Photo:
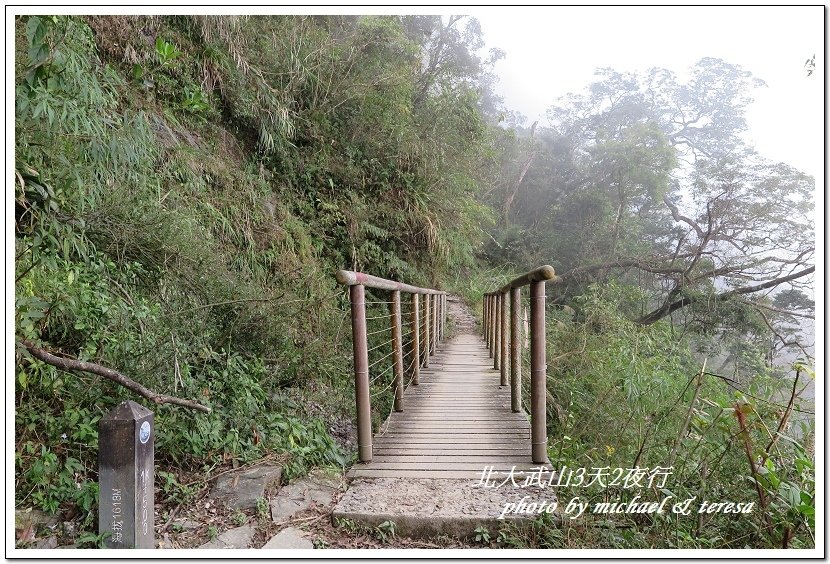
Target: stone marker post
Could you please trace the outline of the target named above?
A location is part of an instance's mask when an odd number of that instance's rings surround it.
[[[154,535],[154,424],[152,411],[132,401],[125,401],[102,417],[99,423],[99,534],[110,533],[103,543],[106,548],[155,548]]]

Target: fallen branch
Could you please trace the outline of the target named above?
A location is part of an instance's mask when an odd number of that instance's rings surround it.
[[[108,379],[158,404],[174,404],[204,412],[211,412],[211,408],[197,402],[154,392],[128,377],[116,371],[97,364],[73,359],[59,357],[52,354],[25,339],[18,341],[36,358],[48,364],[65,371],[75,370],[98,375]]]
[[[292,525],[297,524],[303,522],[309,522],[313,523],[323,518],[331,515],[332,510],[330,509],[320,514],[301,518],[289,518],[289,519],[275,524],[275,527],[279,528],[285,525]]]

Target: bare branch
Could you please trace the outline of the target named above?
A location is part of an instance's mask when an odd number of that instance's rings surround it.
[[[637,268],[644,271],[657,274],[681,274],[685,271],[683,268],[664,266],[653,264],[638,258],[618,258],[618,259],[598,264],[582,267],[575,268],[559,276],[559,278],[566,279],[573,278],[582,275],[611,268]]]
[[[718,294],[715,299],[723,301],[733,296],[753,293],[778,286],[779,285],[808,275],[814,272],[816,266],[813,266],[783,277],[773,279],[761,284],[739,288]],[[695,298],[688,296],[684,296],[683,298],[674,302],[669,305],[666,304],[637,320],[638,324],[649,325],[681,308],[691,304],[695,302]]]
[[[786,409],[779,422],[777,430],[764,450],[764,454],[760,463],[763,465],[769,457],[773,448],[782,434],[785,427],[793,410],[795,399],[798,395],[797,388],[800,376],[800,370],[796,370],[791,393]]]
[[[669,200],[667,196],[663,196],[663,201],[670,210],[673,218],[677,222],[682,222],[687,224],[695,230],[699,237],[704,238],[704,232],[696,222],[685,216],[681,215],[676,205],[675,205]]]
[[[108,379],[158,404],[174,404],[204,412],[211,412],[211,408],[197,402],[157,393],[147,388],[128,377],[116,371],[98,364],[78,360],[59,357],[52,354],[25,339],[18,341],[36,358],[48,364],[65,371],[75,370],[95,374]]]
[[[814,320],[815,316],[814,315],[798,313],[793,311],[785,310],[762,304],[757,303],[745,302],[747,305],[751,305],[757,308],[761,308],[777,313],[783,314],[783,315],[796,317]]]
[[[778,263],[781,265],[796,265],[798,266],[803,265],[803,257],[809,251],[805,251],[796,257],[789,260],[776,257],[767,257],[749,262],[727,266],[724,266],[714,270],[702,273],[690,279],[693,281],[721,276],[737,272],[740,273],[746,273],[749,269],[769,263]],[[779,274],[783,270],[783,266],[778,269]]]
[[[791,281],[813,273],[815,270],[815,266],[812,266],[784,277],[773,279],[761,284],[736,289],[725,293],[718,297],[721,299],[726,299],[733,295],[740,295],[754,293],[766,289],[775,287],[783,283]]]
[[[506,199],[504,206],[504,213],[505,221],[508,221],[510,210],[524,178],[539,152],[532,148],[533,146],[533,142],[534,134],[538,121],[535,121],[532,126],[530,134],[531,150],[530,154],[522,169],[511,193]]]
[[[788,347],[797,347],[805,357],[810,358],[812,357],[798,341],[788,341],[775,329],[770,321],[764,313],[757,308],[754,308],[764,322],[767,327],[780,342],[782,346],[782,350]]]

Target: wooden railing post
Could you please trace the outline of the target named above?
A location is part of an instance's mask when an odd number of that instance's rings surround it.
[[[508,357],[509,353],[508,344],[508,299],[509,293],[505,292],[500,294],[500,348],[501,352],[500,381],[500,386],[508,386]]]
[[[430,329],[431,310],[430,305],[431,300],[429,294],[425,294],[424,305],[424,345],[423,347],[424,351],[423,368],[429,368],[429,360],[431,344]]]
[[[428,346],[428,351],[430,357],[434,354],[434,339],[435,337],[434,326],[435,303],[433,294],[428,294],[427,297],[430,303],[429,314],[427,321],[429,328],[429,334],[430,336]]]
[[[432,345],[430,350],[430,354],[433,355],[435,354],[437,348],[438,338],[438,313],[439,307],[438,302],[438,298],[437,294],[432,294],[432,300],[433,304],[432,313],[432,317],[431,321],[432,325]]]
[[[489,355],[491,359],[494,354],[493,340],[494,334],[494,295],[488,295],[488,343]]]
[[[492,344],[491,340],[492,334],[492,295],[487,295],[487,348],[490,349],[492,348]],[[489,354],[492,356],[492,353]]]
[[[440,332],[441,340],[443,341],[445,337],[446,326],[447,312],[447,297],[444,293],[440,296],[441,306],[440,328]]]
[[[489,341],[490,357],[492,358],[495,353],[494,341],[495,329],[495,295],[490,294],[490,299],[489,328],[490,332]]]
[[[419,295],[414,292],[411,296],[411,304],[410,321],[412,337],[411,344],[411,349],[412,367],[413,373],[411,377],[412,385],[419,385],[420,362],[419,307]]]
[[[441,318],[443,309],[442,298],[441,294],[436,294],[436,351],[437,349],[437,345],[441,342],[442,338],[441,327]]]
[[[494,318],[494,297],[492,294],[488,296],[488,347],[490,351],[490,356],[492,359],[493,353],[493,340]]]
[[[530,328],[531,386],[531,432],[532,462],[537,463],[547,463],[546,395],[546,345],[545,322],[545,281],[530,282],[530,313],[531,317]]]
[[[443,295],[443,302],[444,306],[443,311],[443,321],[442,338],[446,338],[446,329],[448,317],[448,295]]]
[[[489,335],[490,325],[489,321],[490,307],[490,298],[489,294],[485,294],[483,301],[484,312],[483,323],[483,332],[485,343],[488,350],[490,345],[489,340]]]
[[[393,367],[395,383],[394,400],[394,409],[397,413],[403,411],[403,398],[404,386],[403,363],[402,340],[402,329],[400,291],[392,290],[391,311],[391,323],[393,347]]]
[[[494,361],[493,365],[494,369],[499,370],[500,368],[500,342],[501,344],[500,329],[501,325],[500,314],[501,309],[500,304],[500,294],[495,293],[493,297],[494,304],[493,343],[493,357]]]
[[[511,365],[511,408],[513,412],[517,412],[521,411],[521,342],[520,307],[521,309],[521,288],[513,288],[510,290],[511,302],[511,341],[510,345]]]
[[[372,458],[372,438],[368,354],[365,302],[365,288],[361,283],[350,286],[355,384],[358,444],[358,454],[360,462],[370,462]]]
[[[437,343],[441,342],[443,337],[442,332],[442,325],[441,321],[443,313],[443,306],[442,295],[436,293],[436,301],[437,305],[436,316],[436,329]]]

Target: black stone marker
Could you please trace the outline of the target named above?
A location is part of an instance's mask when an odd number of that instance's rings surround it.
[[[132,401],[124,401],[99,420],[99,533],[111,533],[104,541],[105,548],[154,548],[154,424],[152,411]]]

